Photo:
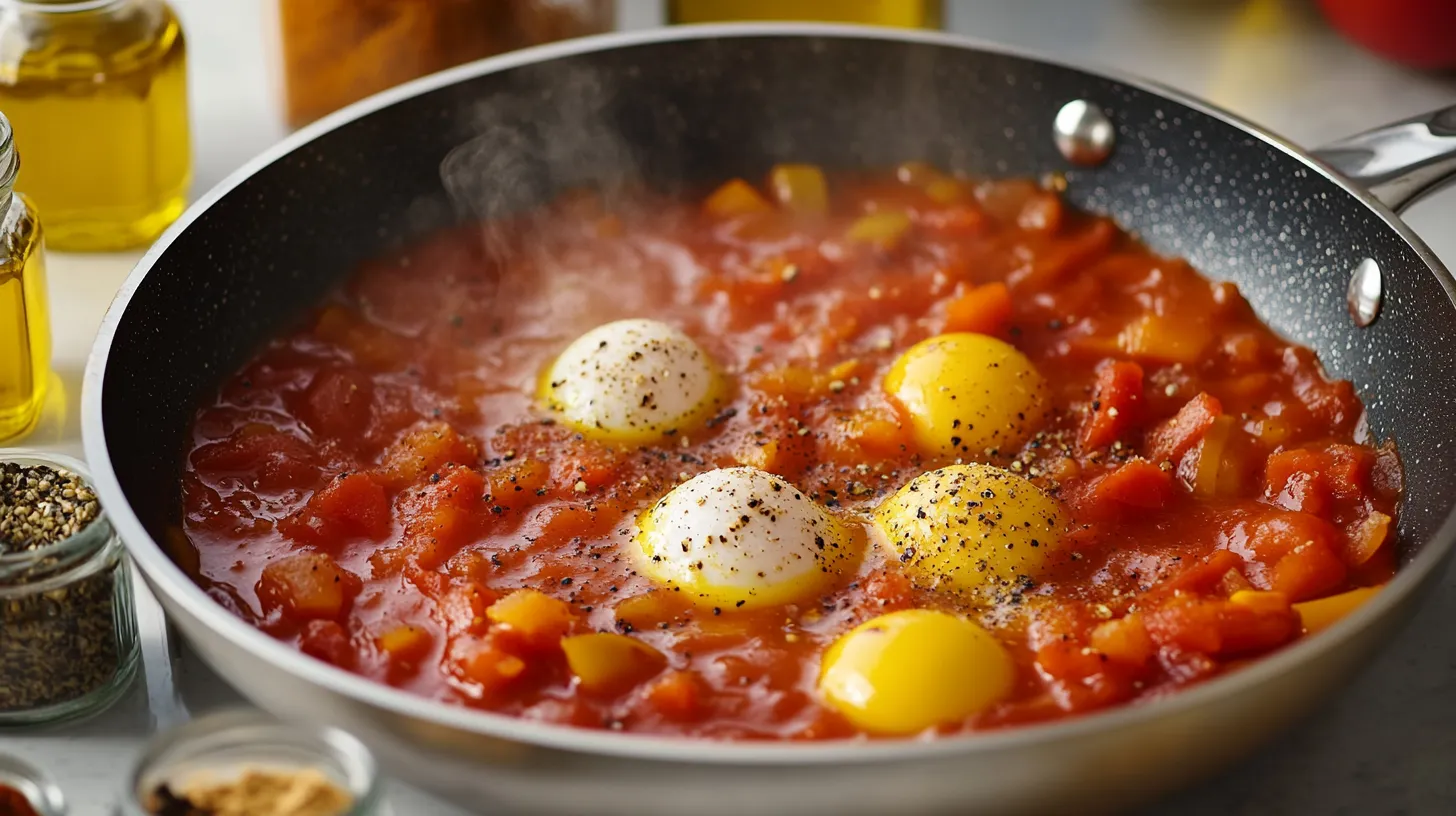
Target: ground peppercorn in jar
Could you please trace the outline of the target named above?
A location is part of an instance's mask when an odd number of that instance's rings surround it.
[[[133,676],[137,659],[137,643],[130,578],[123,562],[121,545],[84,475],[84,466],[68,457],[16,452],[0,455],[0,726],[52,722],[91,714],[116,699]]]

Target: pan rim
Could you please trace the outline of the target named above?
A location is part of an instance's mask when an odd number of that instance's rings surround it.
[[[1381,592],[1334,626],[1238,670],[1168,696],[1052,722],[931,739],[881,740],[855,738],[817,742],[742,742],[609,732],[546,723],[429,700],[312,659],[263,633],[217,604],[170,559],[143,526],[126,499],[112,464],[102,418],[102,393],[111,346],[133,296],[172,243],[207,210],[262,169],[329,132],[389,106],[473,78],[562,57],[669,42],[752,37],[812,37],[916,43],[983,52],[1057,66],[1151,93],[1230,125],[1287,154],[1363,203],[1416,253],[1456,307],[1456,280],[1429,248],[1400,218],[1366,191],[1337,174],[1290,141],[1221,108],[1161,84],[1100,67],[1075,64],[1024,49],[947,33],[819,23],[735,23],[681,26],[613,33],[530,48],[452,68],[402,85],[350,105],[290,135],[235,170],[197,200],[145,253],[123,282],[100,324],[84,373],[80,415],[84,450],[95,484],[130,555],[149,582],[200,624],[277,669],[359,704],[440,727],[550,749],[622,759],[710,765],[842,765],[964,757],[1092,736],[1198,708],[1217,700],[1255,692],[1259,685],[1342,645],[1418,592],[1444,563],[1456,542],[1456,507],[1416,555]]]

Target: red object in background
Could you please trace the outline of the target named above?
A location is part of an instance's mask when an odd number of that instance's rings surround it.
[[[29,798],[18,789],[0,783],[0,816],[39,816]]]
[[[1384,57],[1416,68],[1439,69],[1456,67],[1456,3],[1451,0],[1320,0],[1321,7],[1332,24],[1355,42]]]

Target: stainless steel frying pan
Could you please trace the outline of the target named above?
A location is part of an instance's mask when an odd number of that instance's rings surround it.
[[[83,415],[86,450],[102,496],[139,569],[193,649],[259,705],[292,719],[341,725],[371,743],[388,769],[473,808],[569,814],[926,813],[1088,812],[1140,800],[1224,766],[1309,710],[1387,643],[1438,573],[1456,540],[1456,343],[1456,281],[1394,213],[1456,171],[1456,113],[1448,111],[1369,132],[1317,153],[1305,152],[1246,122],[1162,88],[949,36],[799,25],[690,28],[591,39],[506,55],[421,80],[346,109],[269,151],[205,196],[139,263],[105,318],[86,374]],[[1064,170],[1073,203],[1112,215],[1162,253],[1185,256],[1208,275],[1235,281],[1267,322],[1290,338],[1314,347],[1333,374],[1353,380],[1366,402],[1370,434],[1399,443],[1409,485],[1399,521],[1404,567],[1388,589],[1340,624],[1250,667],[1164,700],[1054,724],[940,741],[808,744],[722,744],[572,730],[446,706],[375,684],[312,660],[234,618],[193,584],[157,544],[179,513],[179,473],[193,409],[269,336],[285,327],[361,260],[440,225],[529,207],[565,187],[642,181],[671,192],[733,175],[759,176],[775,161],[803,160],[835,167],[884,166],[913,157],[975,174],[1029,176]]]

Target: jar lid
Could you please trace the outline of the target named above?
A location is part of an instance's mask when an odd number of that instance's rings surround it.
[[[66,807],[62,793],[55,783],[39,769],[15,757],[0,754],[0,786],[10,787],[21,794],[35,811],[42,816],[66,816]]]

